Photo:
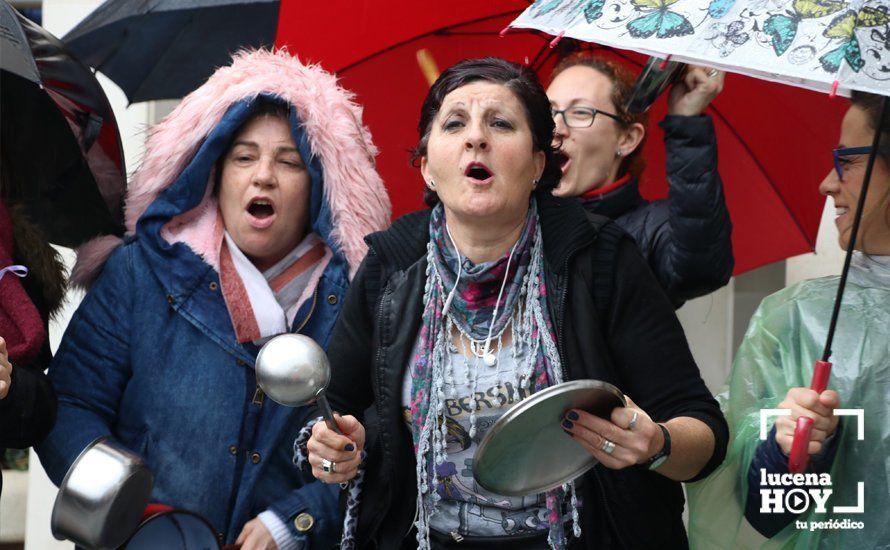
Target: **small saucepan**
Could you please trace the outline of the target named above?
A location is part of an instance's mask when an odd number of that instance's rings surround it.
[[[67,472],[57,495],[51,517],[51,529],[54,537],[60,540],[69,540],[82,547],[93,549],[115,549],[126,541],[139,525],[144,510],[149,501],[153,484],[153,475],[139,456],[106,438],[98,438],[84,449]]]

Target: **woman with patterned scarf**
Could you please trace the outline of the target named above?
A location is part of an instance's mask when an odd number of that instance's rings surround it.
[[[337,85],[335,76],[285,53],[264,51],[237,53],[231,65],[219,69],[150,132],[143,161],[128,187],[126,214],[128,234],[124,241],[91,243],[79,251],[75,279],[81,281],[85,272],[98,276],[71,321],[48,373],[59,398],[58,423],[37,452],[50,477],[57,485],[80,452],[97,437],[107,437],[142,456],[154,475],[153,501],[202,514],[215,529],[222,544],[235,544],[243,550],[325,548],[339,538],[340,524],[336,489],[294,473],[289,447],[308,410],[281,406],[266,398],[258,386],[253,367],[260,345],[276,334],[299,331],[326,346],[351,279],[367,250],[362,237],[389,224],[389,201],[374,164],[375,149],[351,94]]]
[[[297,445],[298,460],[307,459],[316,477],[329,483],[352,480],[342,546],[387,548],[544,548],[681,547],[686,545],[681,481],[704,477],[723,460],[728,432],[719,408],[702,381],[670,303],[629,237],[610,222],[597,231],[576,199],[553,198],[549,192],[561,174],[551,144],[554,126],[548,99],[531,71],[497,58],[464,61],[446,70],[432,87],[422,107],[417,151],[431,209],[401,217],[389,230],[369,236],[369,251],[352,285],[329,347],[333,373],[327,396],[340,416],[341,435],[316,422],[304,451]],[[472,455],[487,430],[511,405],[544,388],[567,380],[592,378],[611,382],[628,394],[628,406],[616,409],[609,421],[575,409],[561,419],[563,429],[602,464],[561,489],[524,498],[499,496],[483,489],[472,479]]]

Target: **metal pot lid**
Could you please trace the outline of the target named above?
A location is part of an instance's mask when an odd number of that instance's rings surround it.
[[[650,57],[637,80],[627,102],[626,109],[632,113],[645,113],[659,96],[663,92],[675,81],[685,65],[679,62]]]
[[[577,380],[556,385],[541,391],[515,405],[490,428],[475,452],[473,463],[473,474],[476,481],[488,491],[507,496],[523,496],[541,493],[568,483],[599,463],[592,455],[562,430],[561,423],[566,411],[573,408],[584,410],[608,420],[614,408],[626,406],[622,392],[609,383],[596,380]]]

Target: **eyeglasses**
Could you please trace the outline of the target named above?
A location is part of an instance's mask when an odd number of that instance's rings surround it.
[[[570,128],[586,128],[592,126],[597,114],[603,115],[613,119],[623,124],[623,120],[617,115],[596,109],[581,107],[573,107],[565,110],[559,110],[551,108],[551,116],[555,118],[559,115],[561,115],[566,126]]]
[[[870,154],[872,151],[872,146],[863,146],[859,147],[837,148],[833,150],[833,155],[834,167],[840,181],[843,181],[843,168],[847,161],[847,157],[853,156]]]

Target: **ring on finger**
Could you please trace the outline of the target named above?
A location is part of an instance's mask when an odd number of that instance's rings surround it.
[[[638,412],[633,410],[633,414],[627,428],[628,430],[633,431],[636,426],[638,418]]]
[[[603,452],[610,455],[612,454],[616,446],[615,443],[607,439],[604,439],[600,447]]]
[[[322,459],[321,464],[323,471],[327,473],[336,473],[336,463],[327,459]]]

